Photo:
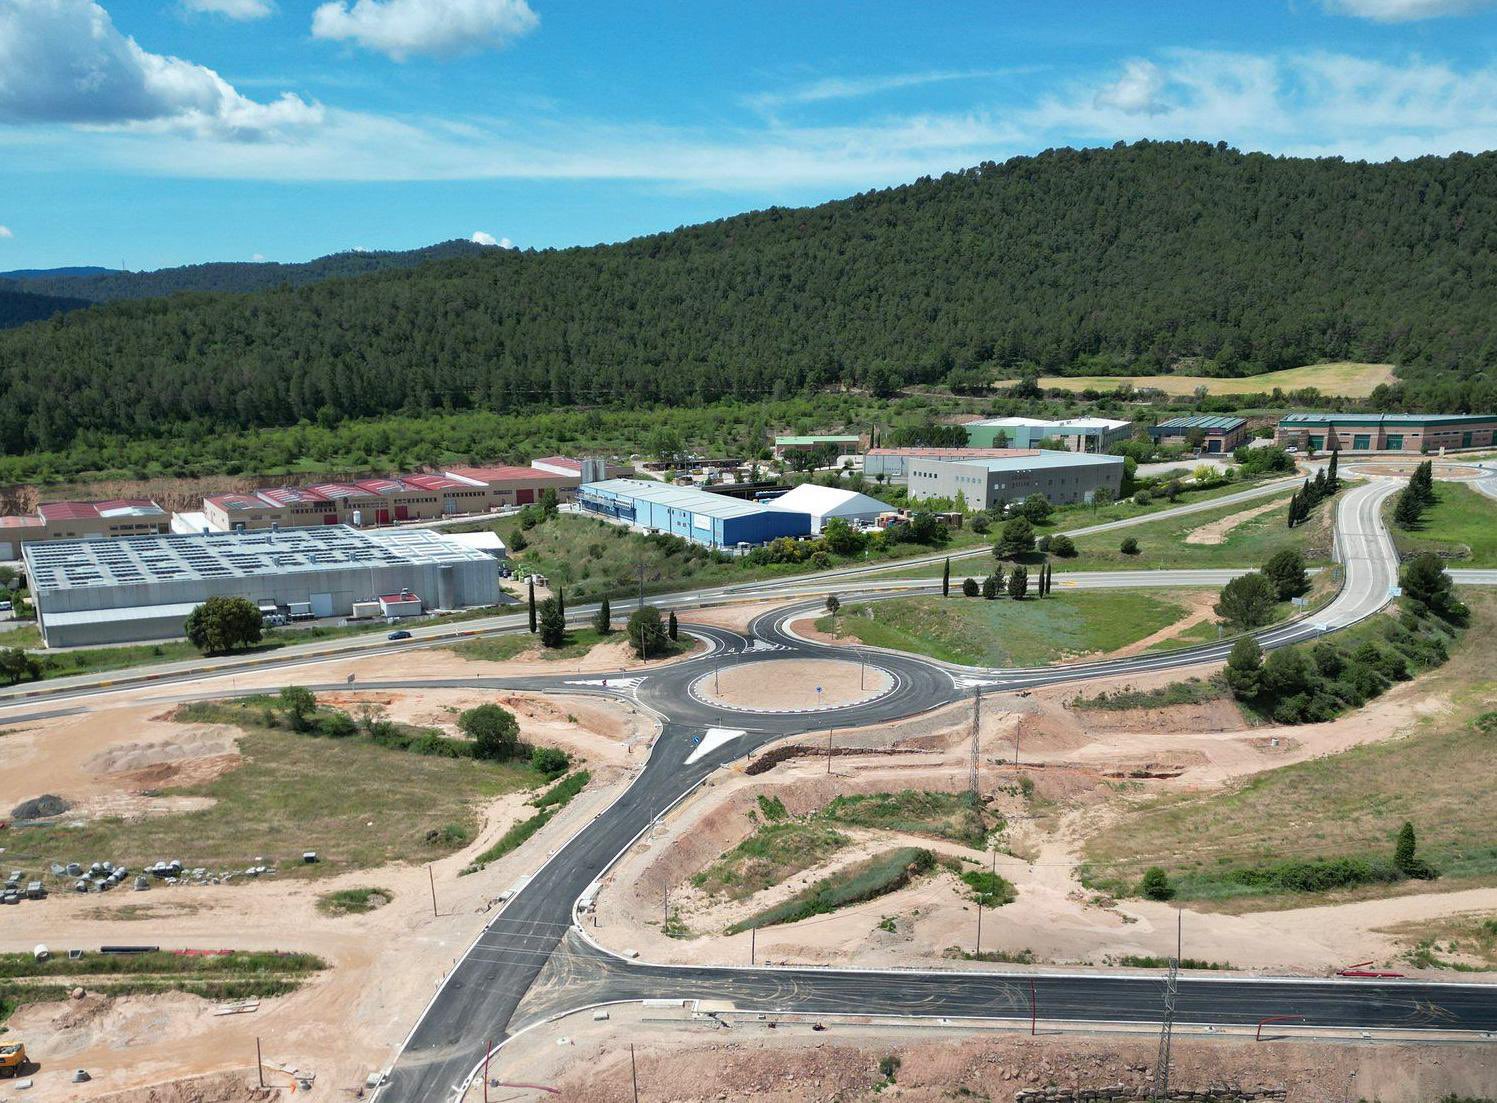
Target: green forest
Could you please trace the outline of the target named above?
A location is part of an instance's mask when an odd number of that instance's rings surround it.
[[[351,419],[475,411],[510,414],[569,408],[700,407],[723,400],[749,403],[851,387],[879,398],[915,384],[981,389],[984,380],[1035,371],[1083,374],[1188,370],[1193,374],[1244,375],[1331,358],[1396,362],[1401,381],[1374,394],[1373,407],[1457,411],[1497,407],[1490,305],[1497,297],[1497,153],[1374,164],[1242,154],[1221,144],[1144,142],[1100,150],[1054,150],[798,210],[774,208],[613,245],[538,252],[492,250],[412,267],[240,294],[195,292],[111,303],[0,332],[0,454],[60,451],[79,442],[223,433],[307,424],[330,429]]]

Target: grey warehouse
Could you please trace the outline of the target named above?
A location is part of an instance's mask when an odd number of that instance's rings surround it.
[[[261,606],[305,604],[316,617],[347,616],[355,603],[404,592],[419,596],[427,607],[445,609],[493,605],[499,601],[498,567],[489,555],[426,530],[361,531],[343,525],[288,530],[139,536],[113,540],[83,540],[25,543],[22,550],[43,640],[51,648],[168,639],[182,636],[184,622],[193,609],[211,596],[241,596]]]

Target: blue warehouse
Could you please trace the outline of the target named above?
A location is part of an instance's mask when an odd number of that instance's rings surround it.
[[[741,545],[756,546],[782,536],[797,537],[811,534],[810,514],[776,508],[772,505],[740,500],[693,488],[633,479],[613,479],[581,485],[577,492],[576,503],[585,511],[629,523],[643,529],[668,533],[708,547],[733,549]]]

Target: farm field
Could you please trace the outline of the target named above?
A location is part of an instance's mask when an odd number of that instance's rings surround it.
[[[1350,362],[1337,362],[1305,366],[1239,378],[1223,378],[1174,374],[1130,376],[1044,376],[1039,379],[1040,386],[1077,392],[1088,389],[1111,390],[1126,382],[1138,388],[1158,389],[1172,395],[1192,395],[1202,385],[1212,395],[1239,395],[1265,393],[1275,390],[1290,391],[1313,387],[1325,394],[1354,398],[1368,397],[1379,384],[1392,384],[1394,377],[1393,365]],[[1000,381],[997,386],[1011,385],[1015,380]]]

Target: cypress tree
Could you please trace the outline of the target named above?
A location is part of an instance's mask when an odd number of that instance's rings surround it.
[[[678,623],[676,615],[674,611],[670,611],[668,615],[668,620],[667,633],[670,640],[675,642],[678,638]]]
[[[1327,469],[1327,488],[1329,492],[1334,494],[1339,488],[1338,461],[1338,452],[1333,450]]]
[[[532,576],[529,580],[528,597],[528,621],[530,634],[535,634],[538,630],[537,607],[534,580]]]
[[[558,586],[556,593],[558,611],[564,618],[565,614],[564,591]]]
[[[593,622],[594,629],[600,634],[607,635],[611,630],[611,610],[609,599],[605,596],[601,601]]]
[[[950,592],[950,559],[948,556],[944,562],[942,581],[942,597],[948,597]]]

